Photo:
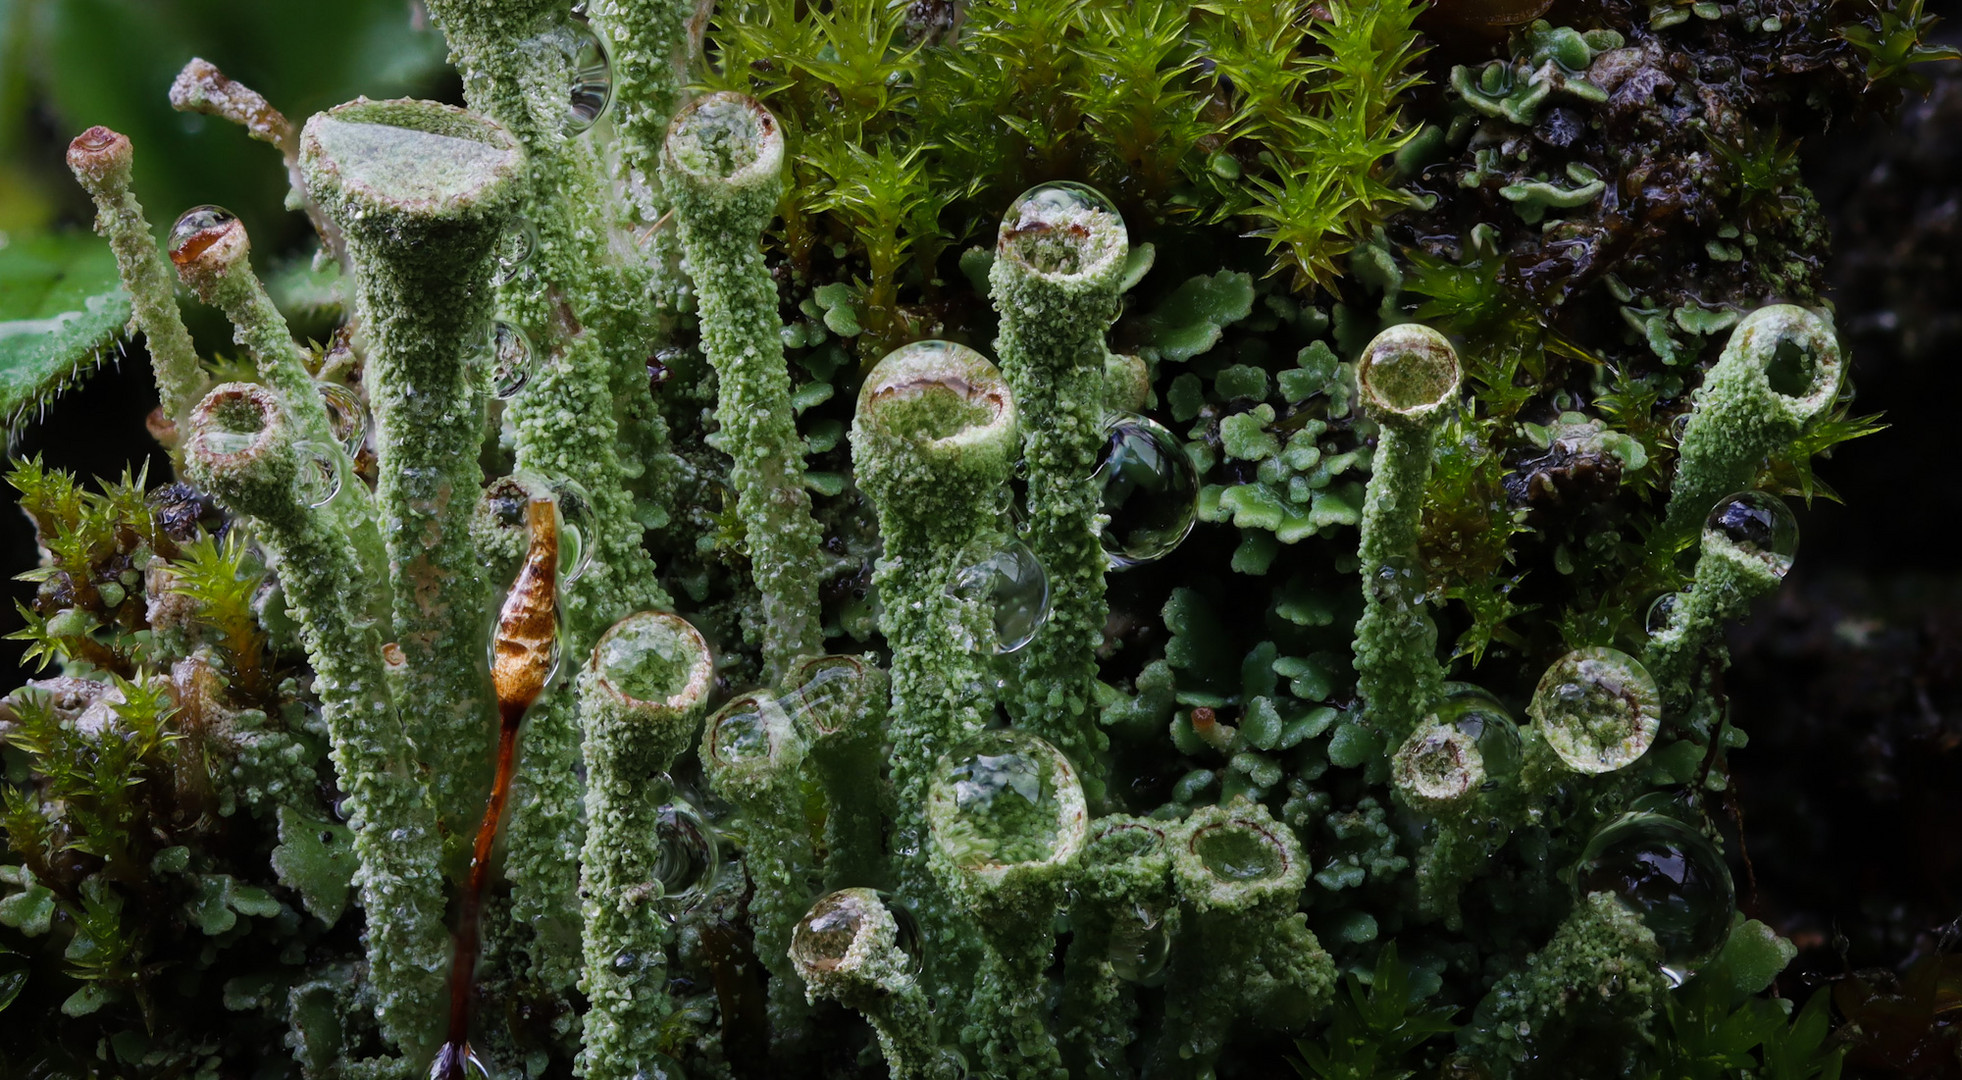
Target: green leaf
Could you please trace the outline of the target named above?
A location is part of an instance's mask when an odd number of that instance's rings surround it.
[[[1199,275],[1185,281],[1139,322],[1142,336],[1139,352],[1163,360],[1186,361],[1207,351],[1219,342],[1223,328],[1248,317],[1251,312],[1254,290],[1251,275],[1241,272],[1221,271],[1213,275]]]
[[[29,971],[26,967],[0,972],[0,1011],[4,1011],[19,995],[29,978]]]
[[[29,881],[23,891],[0,899],[0,923],[15,928],[30,938],[48,932],[56,906],[54,893],[37,881]]]
[[[271,863],[280,883],[298,891],[305,909],[330,926],[336,923],[346,908],[355,865],[351,830],[340,824],[310,817],[289,806],[280,806],[279,811],[279,844],[271,853]]]
[[[16,238],[0,247],[0,417],[11,425],[100,366],[130,318],[131,300],[119,283],[114,257],[106,243],[90,234],[80,232],[49,236]]]
[[[1733,928],[1721,952],[1716,967],[1727,974],[1733,992],[1740,997],[1755,995],[1769,986],[1796,954],[1796,947],[1757,920],[1748,920]]]

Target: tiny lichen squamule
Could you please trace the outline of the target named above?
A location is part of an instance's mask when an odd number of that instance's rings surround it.
[[[1502,233],[1482,218],[1452,258],[1412,251],[1392,212],[1430,213],[1425,244],[1481,213],[1478,171],[1455,192],[1396,193],[1431,154],[1478,161],[1526,115],[1462,93],[1415,139],[1397,104],[1419,46],[1411,3],[734,5],[716,13],[679,0],[595,0],[585,22],[546,0],[433,0],[469,106],[359,99],[296,124],[203,60],[185,67],[172,103],[236,121],[278,149],[340,291],[345,334],[327,358],[296,343],[252,265],[243,223],[213,206],[183,214],[160,254],[129,186],[130,140],[96,127],[70,148],[151,346],[163,437],[191,486],[168,496],[83,495],[34,468],[15,473],[48,554],[34,632],[67,672],[14,698],[0,731],[29,760],[9,773],[0,926],[68,949],[78,1024],[147,1018],[166,970],[259,1024],[258,1036],[160,1035],[158,1063],[291,1053],[307,1076],[829,1076],[1111,1078],[1270,1073],[1298,1036],[1302,1070],[1534,1077],[1593,1038],[1630,1070],[1663,1034],[1673,984],[1695,976],[1761,991],[1790,946],[1741,918],[1703,805],[1739,740],[1722,695],[1722,629],[1790,567],[1793,528],[1761,469],[1840,417],[1843,361],[1826,314],[1740,290],[1721,299],[1744,316],[1707,372],[1637,336],[1574,345],[1490,270]],[[49,749],[157,727],[163,694],[179,730],[118,767],[238,825],[223,846],[163,810],[140,845],[102,845],[76,813],[103,804]],[[1589,518],[1609,544],[1480,500],[1548,429],[1547,456],[1588,454]],[[1496,576],[1531,528],[1575,551],[1543,605],[1476,605],[1470,546]],[[166,270],[228,319],[258,381],[208,384]],[[1579,70],[1614,34],[1531,25],[1517,43],[1580,109],[1605,103]],[[217,566],[266,577],[247,618],[271,660],[249,655],[179,583]],[[1533,208],[1529,241],[1585,209],[1590,186]],[[1437,628],[1468,620],[1505,647],[1440,650]],[[1676,439],[1655,407],[1666,388],[1694,406]],[[183,555],[221,527],[227,555]]]

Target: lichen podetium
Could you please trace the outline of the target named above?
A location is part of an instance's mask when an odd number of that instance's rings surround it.
[[[1743,741],[1723,694],[1723,625],[1781,582],[1797,542],[1784,494],[1811,493],[1811,456],[1875,426],[1849,414],[1812,200],[1774,135],[1850,105],[1927,26],[1917,6],[1863,37],[1838,7],[1782,19],[1712,4],[1590,8],[1581,27],[1534,21],[1546,4],[1039,0],[752,2],[428,0],[462,79],[462,104],[357,99],[297,123],[202,59],[184,68],[170,99],[273,145],[320,244],[313,277],[341,324],[327,348],[296,342],[235,217],[213,206],[186,212],[159,251],[131,187],[131,140],[91,127],[69,149],[149,343],[161,408],[152,425],[183,480],[147,494],[135,477],[94,492],[34,461],[10,475],[42,539],[29,657],[62,668],[6,698],[0,949],[1,1066],[206,1076],[291,1071],[310,1077],[1071,1077],[1430,1076],[1648,1075],[1727,1016],[1778,1015],[1701,1076],[1812,1076],[1838,1068],[1814,1022],[1761,998],[1793,947],[1739,914],[1710,808]],[[177,310],[171,272],[233,325],[247,365],[200,354]],[[1710,175],[1692,211],[1616,209],[1664,176]],[[1802,98],[1751,65],[1825,55]],[[63,339],[39,316],[0,333]]]

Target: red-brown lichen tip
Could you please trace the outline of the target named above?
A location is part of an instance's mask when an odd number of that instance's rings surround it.
[[[114,173],[120,173],[126,177],[132,157],[131,145],[127,137],[105,126],[98,125],[88,129],[72,140],[67,153],[67,161],[72,171],[89,186],[100,184],[104,178]]]

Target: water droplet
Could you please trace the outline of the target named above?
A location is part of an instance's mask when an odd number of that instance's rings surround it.
[[[1676,445],[1680,446],[1692,416],[1694,412],[1686,411],[1674,416],[1670,422],[1670,428],[1672,440]]]
[[[806,722],[822,736],[846,729],[866,708],[865,698],[874,677],[867,673],[865,661],[856,656],[835,655],[809,658],[794,665],[784,680],[786,691],[781,700],[785,709]]]
[[[496,280],[498,284],[505,284],[515,279],[523,266],[532,258],[538,242],[536,227],[527,219],[520,217],[513,220],[500,240],[497,255],[498,270]]]
[[[1117,977],[1133,983],[1149,986],[1161,983],[1168,966],[1171,940],[1164,913],[1151,905],[1138,903],[1114,916],[1110,932],[1107,956]]]
[[[560,539],[559,566],[563,583],[569,584],[581,577],[591,563],[595,544],[596,515],[591,498],[584,486],[568,478],[543,475],[528,471],[513,473],[512,479],[533,496],[549,496],[556,503],[560,518]]]
[[[908,958],[907,969],[916,975],[922,969],[919,928],[910,911],[889,894],[866,888],[848,888],[821,896],[793,931],[790,953],[795,964],[808,970],[823,972],[836,971],[847,962],[854,944],[867,934],[880,934],[883,923],[890,922],[891,942]]]
[[[1790,570],[1798,543],[1798,529],[1794,514],[1781,498],[1759,491],[1745,491],[1718,500],[1705,522],[1705,537],[1720,537],[1748,553],[1759,556],[1780,578]]]
[[[488,1080],[493,1075],[472,1046],[452,1042],[444,1044],[438,1051],[427,1074],[429,1080]]]
[[[241,432],[206,428],[198,433],[196,437],[197,441],[207,455],[218,456],[237,454],[246,451],[259,437],[260,432]]]
[[[316,387],[327,413],[330,430],[341,447],[351,456],[357,455],[364,445],[369,425],[368,413],[358,394],[347,386],[336,383],[317,383]]]
[[[509,323],[498,321],[492,325],[483,362],[484,377],[488,391],[501,401],[517,396],[529,382],[533,372],[533,349],[530,341],[521,329]]]
[[[963,601],[978,603],[991,612],[994,635],[992,651],[997,654],[1011,654],[1026,645],[1046,621],[1052,608],[1047,573],[1031,549],[1021,541],[1011,539],[998,549],[956,571],[946,590],[947,595]]]
[[[1033,186],[1013,200],[1003,218],[998,233],[998,246],[1005,247],[1031,236],[1072,228],[1079,231],[1086,229],[1098,214],[1120,219],[1114,204],[1095,187],[1075,181],[1057,181]]]
[[[1091,482],[1101,492],[1101,513],[1109,517],[1099,536],[1112,567],[1122,569],[1163,559],[1183,541],[1195,525],[1200,484],[1197,472],[1176,436],[1157,422],[1138,414],[1113,413],[1104,421],[1105,447]]]
[[[1646,669],[1634,658],[1613,648],[1598,647],[1576,650],[1559,659],[1543,674],[1527,712],[1539,725],[1540,734],[1566,765],[1579,773],[1598,774],[1620,769],[1636,761],[1652,744],[1660,727],[1661,706],[1658,689]]]
[[[1645,629],[1648,635],[1652,637],[1662,633],[1668,628],[1669,623],[1682,599],[1681,593],[1670,592],[1659,595],[1651,604],[1645,616]]]
[[[168,237],[167,248],[175,261],[181,262],[193,259],[217,237],[212,231],[237,220],[231,212],[215,205],[201,205],[185,211],[172,226]],[[208,233],[202,241],[197,238]]]
[[[757,691],[741,695],[724,705],[706,724],[704,746],[713,761],[730,766],[743,766],[769,759],[793,738],[790,722],[783,707],[767,692]]]
[[[300,455],[299,483],[302,497],[309,507],[317,508],[327,505],[341,491],[342,481],[337,452],[332,448],[313,443],[301,443],[296,448]]]
[[[656,853],[654,875],[662,886],[667,910],[670,914],[684,909],[712,886],[719,858],[713,832],[699,812],[687,802],[676,799],[660,809],[655,830]]]
[[[609,54],[602,40],[584,23],[573,23],[568,39],[572,78],[567,119],[567,133],[575,136],[587,131],[599,121],[609,109],[613,94],[613,76]]]
[[[1190,848],[1205,868],[1217,877],[1235,882],[1246,882],[1277,878],[1285,874],[1289,867],[1288,853],[1279,842],[1263,830],[1245,822],[1229,820],[1203,827],[1194,833],[1190,841]]]
[[[1011,728],[986,731],[939,760],[931,791],[929,812],[934,840],[943,855],[957,867],[969,869],[1060,860],[1081,845],[1085,825],[1081,789],[1070,763],[1052,745],[1037,737]]]
[[[100,151],[114,145],[118,137],[118,133],[104,126],[94,126],[72,140],[71,146],[86,151]]]
[[[1639,916],[1653,934],[1662,953],[1663,972],[1676,985],[1720,950],[1728,934],[1735,897],[1731,876],[1717,847],[1693,827],[1664,814],[1638,812],[1625,814],[1601,827],[1590,840],[1576,869],[1576,888],[1581,896],[1608,890]]]
[[[1445,684],[1446,696],[1436,711],[1437,722],[1451,726],[1471,738],[1480,754],[1490,787],[1500,779],[1517,774],[1523,755],[1523,745],[1516,721],[1497,698],[1482,688],[1472,684],[1455,682]]]

